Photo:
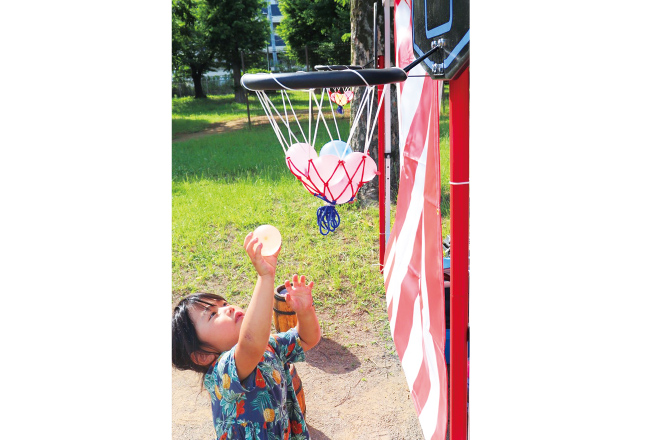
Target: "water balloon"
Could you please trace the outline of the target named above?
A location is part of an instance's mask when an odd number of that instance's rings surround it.
[[[281,245],[281,235],[278,229],[271,225],[266,224],[260,226],[254,230],[252,238],[258,238],[259,242],[254,247],[254,251],[259,243],[263,244],[261,251],[261,256],[268,256],[272,255],[278,251]]]
[[[309,159],[316,159],[318,155],[315,150],[310,144],[304,143],[297,143],[290,146],[285,154],[287,164],[292,173],[298,175],[307,175],[307,172],[309,164]]]
[[[346,169],[351,177],[358,177],[358,181],[361,179],[363,183],[371,181],[377,173],[377,166],[373,159],[367,154],[359,152],[353,152],[344,158]]]
[[[322,148],[320,152],[320,156],[329,155],[333,155],[339,158],[343,158],[352,152],[351,148],[344,142],[340,140],[334,140],[325,144]]]
[[[343,179],[346,175],[343,164],[339,165],[339,160],[336,156],[330,155],[325,155],[314,160],[312,166],[309,171],[309,177],[320,193],[324,192],[326,181],[329,186],[334,185]]]

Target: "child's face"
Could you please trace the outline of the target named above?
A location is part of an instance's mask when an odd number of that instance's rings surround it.
[[[196,307],[189,310],[189,314],[194,324],[198,338],[203,344],[217,352],[229,351],[236,344],[237,344],[244,315],[243,310],[237,306],[229,305],[225,300],[220,300],[215,302],[207,300],[212,304],[205,307]]]

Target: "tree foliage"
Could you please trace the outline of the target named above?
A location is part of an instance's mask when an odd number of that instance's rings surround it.
[[[236,101],[241,102],[244,96],[240,86],[241,70],[241,60],[240,51],[244,51],[249,63],[254,58],[253,52],[260,53],[268,41],[269,31],[267,20],[261,15],[262,0],[172,0],[172,53],[173,69],[176,74],[190,75],[195,83],[196,97],[205,97],[200,85],[201,76],[208,71],[223,67],[232,71],[236,90]],[[262,55],[255,55],[256,59]]]
[[[244,51],[245,57],[245,63],[248,67],[247,57],[262,57],[263,52],[269,41],[269,24],[267,20],[261,13],[261,9],[265,4],[265,0],[207,0],[210,10],[208,21],[210,27],[211,43],[225,68],[232,70],[241,63],[240,51]]]
[[[287,44],[289,55],[300,62],[306,64],[305,46],[309,46],[309,65],[313,66],[317,64],[349,64],[351,54],[349,45],[351,28],[349,0],[282,0],[280,4],[284,19],[276,31]]]
[[[201,78],[203,74],[216,68],[218,64],[216,60],[215,53],[209,42],[209,34],[206,19],[208,11],[206,2],[202,0],[172,0],[172,68],[176,76],[189,76],[194,80],[196,98],[206,97],[201,86]]]
[[[253,60],[260,58],[262,49],[266,47],[269,37],[269,24],[260,12],[264,2],[263,0],[207,0],[210,7],[210,13],[208,17],[208,21],[210,28],[211,37],[210,41],[224,67],[232,71],[235,88],[235,102],[244,102],[244,91],[240,84],[242,63],[240,52],[244,52],[244,63],[247,68]]]

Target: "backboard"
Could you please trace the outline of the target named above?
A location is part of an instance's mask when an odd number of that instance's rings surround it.
[[[423,61],[423,66],[433,79],[448,80],[455,78],[469,62],[469,0],[413,0],[412,5],[413,39],[415,57],[420,57],[431,49],[433,44],[440,44],[446,51],[438,51]]]

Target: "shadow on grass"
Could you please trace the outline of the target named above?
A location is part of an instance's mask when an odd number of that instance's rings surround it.
[[[192,97],[176,98],[172,99],[172,132],[173,136],[179,134],[199,132],[220,121],[236,116],[240,118],[246,117],[247,112],[245,103],[235,103],[233,94],[228,95],[212,95],[206,98],[196,99]],[[257,109],[254,107],[250,109],[252,115],[257,115],[264,114],[259,104]]]
[[[206,98],[196,99],[192,97],[176,98],[172,99],[172,116],[189,116],[210,114],[224,114],[246,112],[246,103],[235,103],[233,94],[228,95],[211,95]],[[255,97],[250,97],[249,102],[251,103]],[[260,104],[258,107],[262,113]]]
[[[192,97],[172,98],[172,135],[191,133],[201,131],[218,122],[239,118],[243,119],[247,117],[247,107],[246,102],[239,103],[235,102],[233,93],[226,95],[210,95],[206,98],[198,99]],[[290,103],[297,113],[307,111],[309,103],[309,96],[307,92],[301,91],[289,92]],[[248,93],[248,113],[252,116],[264,116],[265,113],[255,93]],[[279,93],[268,93],[268,97],[278,109],[283,109],[283,99]]]
[[[187,134],[194,133],[205,130],[205,129],[214,124],[205,118],[194,118],[182,119],[172,118],[172,135],[174,136],[178,134]]]
[[[177,116],[214,115],[246,114],[247,110],[245,101],[241,103],[235,102],[233,93],[226,95],[210,95],[206,98],[196,99],[192,97],[176,98],[172,99],[172,115]],[[308,108],[308,92],[290,92],[290,99],[292,104],[295,109]],[[248,98],[251,115],[265,115],[264,111],[255,93],[249,93]],[[280,94],[268,94],[268,96],[275,105],[281,105],[282,102]]]

